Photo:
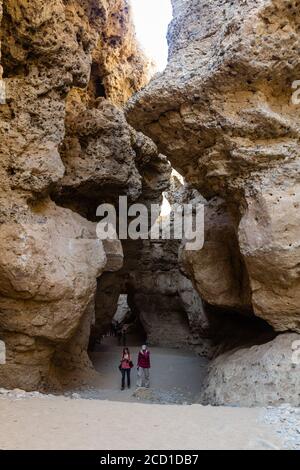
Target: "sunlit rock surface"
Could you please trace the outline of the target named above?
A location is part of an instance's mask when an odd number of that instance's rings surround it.
[[[245,303],[244,288],[232,282],[232,271],[240,264],[245,272],[241,279],[249,279],[251,294],[250,303],[256,315],[266,320],[278,331],[292,330],[300,331],[299,231],[300,227],[299,210],[299,107],[292,103],[292,84],[300,75],[300,66],[298,58],[300,5],[297,1],[273,0],[239,2],[190,0],[186,1],[174,1],[174,19],[169,30],[170,55],[168,66],[164,73],[156,76],[147,87],[135,96],[129,104],[127,113],[130,123],[154,139],[160,150],[167,156],[178,171],[209,200],[217,196],[224,200],[223,218],[231,214],[233,235],[231,244],[236,244],[234,251],[226,261],[227,242],[222,257],[216,258],[216,269],[224,273],[225,280],[216,279],[216,290],[227,294],[227,299],[222,295],[222,302],[230,306],[239,302]],[[201,277],[201,271],[211,264],[209,241],[204,251],[199,255],[201,262],[200,272],[195,258],[194,277]],[[204,288],[203,282],[198,283],[201,293],[209,303],[214,292]]]
[[[134,162],[135,131],[131,130],[118,106],[123,104],[129,96],[147,81],[147,64],[136,42],[129,8],[125,0],[93,1],[40,1],[6,0],[3,5],[3,15],[1,25],[1,69],[6,89],[6,102],[0,105],[0,224],[1,237],[0,254],[0,334],[6,344],[7,362],[0,369],[1,386],[34,389],[59,385],[59,368],[87,368],[89,363],[86,353],[90,330],[95,315],[94,308],[97,280],[104,271],[117,271],[123,265],[123,252],[120,242],[103,243],[96,237],[95,208],[106,196],[104,190],[101,198],[101,188],[106,180],[110,192],[117,196],[122,189],[123,194],[136,197],[141,193],[142,178]],[[114,179],[112,167],[117,175]]]

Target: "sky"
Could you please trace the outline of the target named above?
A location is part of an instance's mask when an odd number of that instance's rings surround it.
[[[159,71],[163,71],[167,64],[168,50],[167,40],[166,38],[168,26],[172,18],[172,11],[171,0],[130,0],[132,5],[135,26],[138,39],[147,56],[154,60]]]

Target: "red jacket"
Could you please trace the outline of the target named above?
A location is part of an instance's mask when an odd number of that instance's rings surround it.
[[[150,353],[147,349],[145,352],[140,351],[138,357],[138,367],[139,367],[143,368],[148,369],[151,367],[150,362]]]
[[[121,361],[121,368],[124,369],[131,369],[130,365],[131,359],[130,355],[126,355],[128,356],[122,356]]]

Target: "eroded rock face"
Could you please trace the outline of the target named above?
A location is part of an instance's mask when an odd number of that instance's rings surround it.
[[[114,154],[120,181],[115,185],[110,177],[107,182],[112,192],[137,195],[141,192],[142,178],[135,165],[135,133],[126,122],[121,111],[106,101],[105,96],[119,105],[146,80],[146,64],[135,42],[129,11],[125,0],[49,1],[6,0],[3,5],[3,16],[1,24],[1,68],[6,88],[5,103],[0,105],[0,228],[2,243],[0,247],[0,334],[7,346],[7,364],[0,366],[0,385],[10,388],[18,387],[28,390],[59,385],[61,369],[88,368],[90,364],[86,352],[91,325],[95,320],[95,299],[97,280],[104,271],[116,271],[122,266],[123,254],[120,242],[100,242],[96,236],[96,223],[88,221],[97,204],[101,187],[114,162],[110,160]],[[63,189],[76,202],[72,205],[64,199]],[[98,110],[95,104],[98,98],[101,102]],[[117,44],[112,40],[116,29]],[[80,205],[75,199],[81,195]],[[130,74],[135,76],[134,81],[129,79]]]
[[[300,65],[298,61],[300,4],[296,1],[276,0],[233,2],[197,0],[182,1],[176,0],[174,4],[174,19],[169,30],[170,53],[169,64],[165,72],[152,80],[148,87],[134,97],[128,108],[128,117],[131,124],[154,139],[160,151],[167,155],[176,169],[209,200],[217,196],[225,201],[217,223],[220,228],[229,215],[233,221],[231,229],[226,221],[225,233],[232,234],[232,240],[229,244],[224,240],[225,248],[219,259],[212,260],[217,267],[211,271],[212,259],[210,234],[203,252],[187,260],[195,282],[204,299],[211,303],[218,292],[218,301],[226,306],[248,307],[248,302],[256,315],[266,320],[278,331],[292,330],[300,331],[300,280],[298,267],[300,260],[298,237],[300,227],[299,214],[299,108],[292,101],[292,83],[300,77]],[[235,280],[242,264],[245,274],[242,279],[249,279],[251,298]],[[205,285],[205,271],[217,284]],[[208,225],[212,227],[215,216],[208,215]],[[217,272],[224,272],[225,281]],[[227,257],[229,245],[232,258]],[[218,228],[213,236],[218,238]]]
[[[211,357],[214,353],[214,346],[211,337],[211,326],[201,298],[192,283],[180,269],[179,258],[180,241],[175,239],[156,239],[143,240],[138,243],[130,242],[124,245],[125,261],[123,269],[132,307],[139,319],[147,336],[148,344],[163,347],[172,347],[195,350],[200,356]],[[172,177],[170,187],[166,193],[171,204],[180,203],[182,190],[174,184],[174,177]],[[162,224],[166,224],[169,216],[165,215],[161,217]],[[171,235],[174,220],[170,216]]]
[[[149,80],[149,64],[136,41],[135,30],[132,19],[130,4],[127,0],[106,0],[101,3],[105,11],[106,19],[100,34],[97,45],[93,52],[93,61],[91,73],[91,80],[90,87],[97,96],[104,96],[118,106],[125,104],[132,94],[147,84]]]
[[[129,278],[131,286],[134,288],[134,302],[139,314],[139,318],[147,335],[148,344],[163,347],[181,347],[185,348],[189,347],[191,333],[189,326],[188,316],[185,310],[179,294],[179,285],[183,286],[182,276],[179,271],[177,263],[177,256],[178,244],[170,242],[168,243],[162,241],[156,243],[151,241],[143,243],[138,265]]]
[[[201,398],[201,403],[217,406],[221,405],[242,406],[255,406],[278,405],[288,403],[298,407],[300,403],[300,387],[299,364],[293,363],[293,353],[294,360],[299,359],[299,353],[296,357],[293,345],[299,344],[300,335],[295,334],[281,334],[273,341],[263,345],[242,349],[222,355],[213,361],[210,366],[208,376]]]
[[[123,112],[110,102],[104,99],[95,104],[90,102],[89,97],[82,92],[75,90],[69,94],[67,101],[66,135],[61,150],[61,155],[65,170],[64,176],[57,185],[56,192],[63,200],[69,196],[73,201],[75,194],[80,199],[96,200],[99,204],[103,201],[117,200],[118,195],[128,195],[131,200],[136,200],[142,192],[142,178],[136,166],[135,161],[136,156],[133,147],[134,132],[126,122]]]
[[[0,375],[2,384],[9,387],[18,386],[32,388],[40,386],[47,382],[50,371],[50,361],[57,344],[65,342],[74,335],[88,304],[92,301],[95,294],[96,280],[105,269],[107,259],[102,242],[95,237],[95,224],[89,222],[67,209],[60,208],[49,202],[43,203],[32,213],[28,210],[25,220],[2,223],[0,230],[3,243],[0,250],[0,315],[1,335],[7,346],[7,366],[1,366]],[[32,370],[33,374],[28,374],[28,368]]]
[[[200,297],[191,282],[180,270],[178,259],[179,244],[178,240],[145,240],[133,241],[129,240],[123,243],[124,257],[124,265],[120,271],[113,273],[104,273],[98,282],[96,302],[96,326],[92,336],[94,340],[109,331],[112,319],[118,308],[118,302],[125,294],[131,313],[131,321],[134,317],[142,327],[141,333],[145,333],[148,343],[153,346],[188,349],[196,351],[200,355],[206,357],[212,357],[215,349],[211,333],[211,325]],[[91,349],[94,344],[92,340]]]
[[[183,247],[181,260],[186,270],[203,299],[210,305],[219,307],[240,313],[248,313],[252,312],[251,305],[250,288],[246,269],[244,263],[243,258],[238,256],[239,248],[233,222],[227,209],[225,201],[219,198],[213,198],[209,202],[205,202],[205,243],[203,249],[199,251],[189,251]]]

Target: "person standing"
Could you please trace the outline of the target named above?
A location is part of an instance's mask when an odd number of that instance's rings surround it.
[[[122,342],[122,325],[118,322],[116,322],[116,334],[118,342],[118,346],[121,346]]]
[[[126,347],[127,345],[127,337],[128,325],[124,324],[126,325],[123,325],[122,330],[122,338],[123,346]]]
[[[150,386],[150,352],[147,347],[146,345],[143,345],[141,350],[139,351],[138,360],[138,374],[137,387],[144,387],[149,388]]]
[[[131,383],[130,377],[131,373],[131,369],[133,366],[131,359],[130,352],[128,348],[124,348],[123,351],[122,357],[121,359],[120,370],[122,374],[122,379],[121,390],[123,391],[125,388],[125,379],[127,375],[127,383],[128,389],[130,389]]]

